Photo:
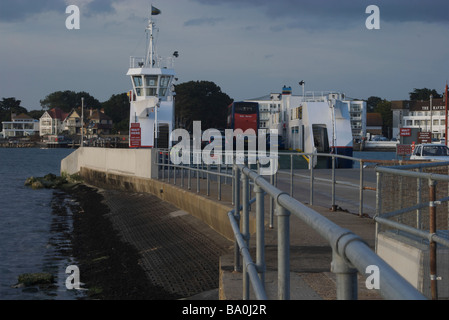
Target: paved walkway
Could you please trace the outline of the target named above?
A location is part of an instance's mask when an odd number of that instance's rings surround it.
[[[345,182],[336,186],[336,198],[339,211],[334,212],[330,211],[331,206],[330,183],[326,180],[330,178],[331,170],[315,170],[314,197],[314,205],[310,207],[341,227],[349,229],[367,242],[370,247],[374,248],[375,236],[375,224],[371,218],[375,211],[375,179],[375,170],[365,170],[364,177],[364,184],[369,190],[364,190],[364,217],[358,217],[359,203],[359,191],[357,186],[359,181],[359,169],[341,169],[336,172],[337,181]],[[290,254],[291,262],[291,299],[305,300],[322,299],[331,300],[336,298],[335,279],[334,274],[330,273],[331,250],[326,241],[297,217],[292,216],[290,220],[291,250]],[[272,228],[270,228],[270,214],[268,197],[265,197],[266,237],[266,258],[267,264],[266,285],[269,299],[277,299],[277,242],[276,217]],[[221,256],[221,263],[220,296],[228,300],[242,299],[242,286],[241,273],[233,273],[233,254]],[[307,205],[310,198],[308,173],[297,170],[294,182],[294,196]],[[191,192],[218,201],[218,185],[211,179],[209,187],[209,195],[207,195],[207,186],[206,179],[199,179],[199,189],[197,189],[197,178],[191,178]],[[382,299],[377,292],[366,289],[363,275],[359,275],[359,299]],[[232,208],[231,185],[221,185],[221,202]],[[290,192],[290,175],[284,174],[278,176],[277,185],[279,189]],[[187,189],[187,177],[183,181],[184,189]],[[179,187],[182,179],[178,176],[176,183]],[[173,176],[169,181],[165,175],[167,183],[174,183]],[[203,299],[201,295],[193,298]],[[254,245],[254,238],[249,242]],[[254,214],[254,207],[250,214]]]

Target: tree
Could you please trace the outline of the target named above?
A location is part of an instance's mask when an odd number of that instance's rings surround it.
[[[129,115],[130,105],[129,98],[126,92],[121,94],[115,94],[110,97],[110,99],[102,103],[101,105],[105,112],[113,121],[113,132],[128,131],[129,127]]]
[[[193,128],[193,121],[201,121],[201,127],[203,131],[211,128],[221,129],[226,127],[227,111],[227,107],[233,100],[226,94],[221,91],[221,88],[214,83],[209,81],[191,81],[177,85],[176,86],[175,121],[176,127],[184,128],[191,131]]]
[[[0,101],[0,126],[2,121],[12,121],[11,117],[12,113],[18,114],[27,113],[27,109],[21,106],[21,100],[17,100],[16,98],[12,97],[8,98],[2,98],[2,101]]]
[[[426,101],[430,100],[430,95],[434,95],[433,96],[434,99],[438,99],[442,98],[442,95],[438,94],[436,90],[434,89],[431,90],[426,88],[420,89],[416,89],[415,87],[414,91],[409,93],[410,99],[411,100],[421,100]]]
[[[393,115],[391,107],[391,102],[386,100],[381,100],[383,101],[379,102],[374,110],[375,113],[380,113],[382,117],[383,125],[382,132],[385,137],[391,137],[393,121]]]
[[[100,103],[97,99],[93,97],[88,93],[83,91],[81,92],[76,92],[67,90],[65,91],[60,91],[54,92],[46,96],[44,99],[40,100],[41,105],[43,108],[48,110],[57,107],[61,109],[66,112],[70,112],[72,109],[77,108],[81,106],[82,102],[81,98],[84,98],[84,107],[93,108],[99,108]]]
[[[382,99],[379,97],[375,96],[372,96],[367,99],[367,112],[369,113],[373,113],[375,109],[376,108],[378,103],[382,102]]]

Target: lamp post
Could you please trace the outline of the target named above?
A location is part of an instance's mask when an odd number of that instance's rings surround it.
[[[432,105],[433,100],[433,96],[431,93],[430,98],[430,127],[431,137],[431,141],[432,143],[433,133],[433,118],[432,120],[433,116]]]
[[[305,100],[304,93],[304,91],[305,81],[303,80],[299,82],[299,85],[302,86],[303,94],[303,100]]]
[[[84,97],[81,98],[82,103],[81,118],[81,141],[80,146],[83,147],[84,145]]]

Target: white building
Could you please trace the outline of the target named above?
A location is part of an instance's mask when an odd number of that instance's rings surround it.
[[[446,120],[445,113],[445,104],[443,99],[434,99],[431,101],[392,101],[393,121],[393,137],[398,138],[400,128],[417,128],[424,132],[432,132],[432,137],[435,139],[443,139],[445,136],[445,124]]]
[[[65,129],[65,125],[64,120],[67,118],[68,114],[58,108],[54,108],[47,111],[43,114],[39,120],[40,126],[39,132],[40,136],[51,135],[57,135],[61,133]]]
[[[346,104],[350,115],[352,132],[354,140],[359,140],[366,136],[366,118],[367,110],[366,101],[349,99],[342,94],[330,92],[305,92],[304,97],[300,96],[304,101],[309,100],[322,100],[326,99],[332,94],[339,98],[345,104]],[[279,113],[282,100],[282,93],[272,93],[270,94],[259,98],[244,100],[248,102],[255,102],[259,103],[259,114],[260,122],[259,127],[268,131],[270,114]]]
[[[3,127],[2,136],[5,138],[18,137],[22,137],[31,136],[39,132],[39,121],[25,114],[15,115],[17,114],[12,114],[11,121],[6,121],[1,123]]]

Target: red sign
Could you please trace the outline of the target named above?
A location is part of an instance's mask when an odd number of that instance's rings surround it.
[[[411,136],[411,128],[400,128],[400,136]]]
[[[412,145],[397,145],[397,149],[396,152],[398,156],[403,156],[410,155],[412,152]]]
[[[131,123],[130,134],[130,147],[141,147],[141,132],[140,123]]]
[[[431,132],[421,132],[419,133],[418,134],[418,143],[431,143]]]

